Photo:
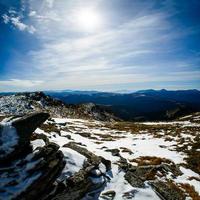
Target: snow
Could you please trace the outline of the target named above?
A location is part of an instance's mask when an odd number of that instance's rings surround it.
[[[117,200],[124,199],[124,193],[128,194],[129,196],[134,195],[134,200],[156,200],[160,199],[150,186],[147,183],[145,189],[133,188],[124,178],[124,172],[119,169],[116,162],[120,160],[118,156],[113,156],[111,152],[105,150],[110,149],[119,149],[121,156],[127,159],[127,161],[142,156],[153,156],[162,157],[171,160],[177,164],[184,163],[185,154],[174,151],[174,146],[178,145],[177,144],[178,137],[186,138],[192,135],[188,133],[182,133],[179,137],[169,136],[174,140],[170,141],[165,140],[165,132],[161,130],[158,133],[164,137],[156,138],[147,132],[142,132],[138,134],[132,134],[129,132],[114,130],[105,127],[104,124],[96,121],[92,121],[76,119],[66,119],[54,118],[58,128],[63,127],[58,124],[61,123],[65,123],[69,131],[65,131],[61,130],[60,135],[53,133],[46,133],[40,129],[35,130],[39,134],[43,133],[48,136],[51,142],[55,142],[61,146],[61,150],[64,154],[67,164],[60,178],[59,179],[61,180],[66,177],[70,176],[81,169],[86,158],[77,152],[69,148],[64,147],[62,146],[71,141],[84,144],[87,149],[95,154],[111,161],[112,168],[110,172],[106,172],[106,176],[110,177],[110,179],[103,188],[99,188],[95,191],[102,191],[101,194],[107,191],[114,190],[116,193],[115,199]],[[178,183],[188,183],[194,186],[196,191],[200,191],[199,181],[187,179],[191,176],[199,177],[197,174],[190,170],[181,167],[182,175],[173,180]],[[176,121],[174,122],[148,122],[143,124],[152,125],[166,125],[164,124],[186,126],[197,125],[188,121]],[[107,135],[113,137],[118,136],[122,137],[109,141],[103,140],[103,136]],[[134,154],[130,154],[122,151],[121,146],[130,149]],[[96,183],[103,182],[104,178],[92,178],[92,181]],[[78,134],[78,133],[90,133],[92,138]],[[90,192],[82,199],[91,199]],[[100,165],[100,171],[105,172],[105,166]],[[100,196],[96,199],[103,200],[104,198]],[[170,172],[166,177],[171,178]],[[71,139],[65,136],[70,135]]]
[[[0,124],[2,128],[1,132],[0,133],[1,134],[0,141],[1,145],[0,147],[0,151],[6,152],[4,153],[7,154],[11,153],[14,149],[18,142],[19,137],[16,130],[12,125],[10,122],[4,122],[0,123]],[[6,155],[0,155],[0,157],[4,157]]]
[[[118,166],[116,165],[112,165],[112,171],[110,171],[110,174],[108,174],[111,179],[110,182],[107,183],[106,187],[105,187],[103,192],[110,191],[108,190],[112,190],[116,191],[117,195],[116,193],[116,199],[120,199],[122,198],[122,194],[129,191],[133,189],[133,188],[124,178],[125,173],[122,171],[118,171]],[[103,198],[101,199],[103,200]]]
[[[44,140],[40,139],[36,139],[36,140],[31,141],[32,147],[33,145],[33,149],[34,151],[37,147],[41,147],[45,146],[45,144]]]
[[[200,125],[200,124],[191,122],[189,121],[173,121],[169,122],[142,122],[138,124],[151,125],[182,125],[182,127],[199,127]]]
[[[150,188],[141,189],[143,188],[139,189],[138,188],[138,192],[136,192],[136,194],[134,198],[134,200],[148,200],[146,199],[153,200],[160,200],[160,199],[153,190],[149,187]]]
[[[76,172],[78,172],[81,168],[82,170],[83,164],[86,159],[84,156],[73,150],[69,148],[64,148],[64,147],[60,149],[63,153],[66,161],[66,164],[64,169],[59,179],[60,180],[62,180],[67,177],[71,176]]]
[[[170,151],[169,148],[171,146],[175,144],[175,142],[171,141],[173,142],[165,141],[164,139],[160,138],[154,138],[151,136],[146,137],[143,135],[139,135],[141,136],[136,137],[133,144],[134,146],[134,157],[145,156],[154,156],[166,158],[171,160],[176,163],[180,163],[183,162],[183,156],[178,153],[174,151]],[[166,146],[166,148],[161,148],[160,145]],[[143,139],[144,138],[146,139]]]
[[[30,173],[28,173],[28,171],[35,167],[38,163],[42,161],[42,158],[34,161],[30,162],[30,160],[33,156],[32,152],[31,154],[27,155],[27,156],[25,159],[29,161],[28,163],[24,165],[21,165],[15,166],[19,163],[17,162],[13,163],[13,167],[12,165],[13,171],[9,178],[7,175],[7,172],[2,173],[1,176],[0,187],[3,188],[0,192],[0,195],[2,199],[10,200],[15,198],[24,191],[36,180],[41,176],[41,172],[39,172],[39,171],[30,175]],[[11,181],[15,181],[19,184],[13,185],[7,184],[11,182]]]
[[[194,180],[189,180],[189,177],[195,177],[200,178],[200,176],[196,173],[189,169],[183,168],[185,167],[180,167],[180,169],[183,173],[183,175],[176,177],[178,178],[174,180],[178,183],[190,183],[188,184],[193,185],[196,191],[200,191],[200,183],[198,181]]]
[[[179,118],[181,119],[186,119],[192,117],[192,115],[188,115],[186,116]]]
[[[192,123],[189,121],[172,121],[170,122],[142,122],[139,124],[150,125],[188,125]]]

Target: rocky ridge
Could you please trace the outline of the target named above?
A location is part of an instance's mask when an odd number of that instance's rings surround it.
[[[21,115],[34,112],[47,112],[51,114],[52,116],[63,117],[79,118],[86,119],[91,119],[103,121],[111,121],[117,119],[111,112],[104,107],[102,106],[96,105],[92,103],[88,103],[75,105],[71,104],[66,104],[61,101],[44,94],[43,92],[33,92],[31,93],[18,93],[11,95],[4,96],[0,96],[0,113],[6,115]]]

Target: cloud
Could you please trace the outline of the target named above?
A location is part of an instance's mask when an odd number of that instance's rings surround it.
[[[5,15],[2,15],[3,20],[5,24],[8,24],[10,20],[11,19],[7,16],[9,15],[3,14]]]
[[[46,0],[46,4],[47,3],[49,8],[52,8],[54,3],[54,0]]]
[[[42,34],[44,42],[42,48],[36,51],[29,52],[29,55],[33,62],[34,66],[39,66],[38,70],[46,74],[55,74],[60,73],[69,74],[79,72],[85,73],[85,71],[91,71],[94,73],[99,72],[100,70],[104,71],[112,69],[112,72],[118,73],[118,69],[122,69],[126,73],[131,73],[126,71],[127,67],[131,67],[135,70],[139,71],[141,67],[146,68],[150,65],[155,65],[155,60],[152,60],[152,58],[173,50],[169,44],[176,38],[180,38],[183,33],[175,34],[170,31],[172,27],[170,26],[162,13],[156,13],[136,18],[113,29],[109,29],[98,33],[87,36],[84,35],[80,37],[72,38],[68,37],[67,33],[59,37],[55,34],[53,29],[52,32],[46,32],[46,34],[42,31],[38,33],[39,38]],[[63,27],[62,33],[65,33],[65,27]],[[57,24],[59,28],[62,21]],[[144,60],[145,57],[150,59]],[[39,26],[37,30],[41,30]],[[141,60],[143,60],[143,64],[141,64]],[[137,65],[137,69],[133,68]],[[52,40],[48,41],[49,37]],[[163,45],[160,46],[161,41]],[[51,27],[48,27],[51,31]]]
[[[11,79],[2,81],[0,79],[0,90],[3,91],[8,91],[25,90],[36,89],[34,88],[42,84],[43,82],[44,81],[34,80],[28,80],[14,79]],[[7,89],[5,88],[9,88],[9,90]]]
[[[73,19],[72,13],[82,8],[86,5],[90,5],[93,9],[98,9],[98,3],[103,1],[95,1],[95,5],[90,0],[84,1],[78,0],[66,2],[65,0],[58,1],[48,0],[44,0],[42,4],[37,1],[29,1],[30,5],[28,12],[28,16],[33,25],[28,25],[24,24],[21,17],[14,15],[4,15],[3,19],[6,24],[10,23],[20,30],[29,32],[32,26],[34,35],[40,42],[40,49],[30,51],[25,55],[26,59],[20,67],[20,70],[25,71],[28,66],[31,70],[31,74],[23,75],[33,79],[43,80],[43,84],[36,84],[31,86],[40,89],[91,88],[100,85],[108,85],[132,83],[146,83],[168,81],[172,81],[199,80],[199,71],[195,71],[194,67],[199,62],[194,59],[183,55],[182,46],[177,45],[180,41],[194,33],[192,29],[181,29],[170,21],[172,16],[162,10],[155,10],[150,7],[144,8],[145,11],[127,18],[121,15],[122,20],[117,23],[113,20],[111,26],[106,22],[110,20],[101,8],[98,10],[101,15],[104,22],[102,29],[92,33],[80,29]]]
[[[17,14],[17,12],[13,10],[9,10],[8,13],[9,14],[3,14],[2,17],[4,23],[6,24],[10,24],[14,27],[21,31],[26,31],[30,33],[31,34],[35,33],[36,30],[34,26],[32,25],[28,25],[22,22],[23,16]]]

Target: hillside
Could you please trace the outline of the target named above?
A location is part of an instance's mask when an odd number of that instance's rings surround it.
[[[54,116],[61,117],[81,118],[86,119],[94,119],[98,120],[109,121],[115,119],[116,119],[109,111],[108,109],[103,106],[99,106],[92,103],[79,104],[75,105],[71,104],[66,104],[61,101],[44,94],[43,92],[33,92],[31,93],[18,93],[14,94],[0,95],[0,114],[9,115],[20,115],[29,113],[34,112],[39,112],[44,111],[49,113]]]

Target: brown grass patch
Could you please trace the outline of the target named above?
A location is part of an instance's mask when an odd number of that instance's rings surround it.
[[[138,165],[139,166],[155,165],[160,165],[162,163],[171,163],[171,161],[165,158],[163,158],[152,156],[141,156],[141,157],[134,159],[130,160],[130,162],[136,162]]]
[[[192,199],[193,200],[200,200],[200,194],[199,196],[198,192],[196,192],[194,187],[187,183],[182,184],[184,183],[180,184],[182,188],[186,191],[186,194],[187,192]]]
[[[60,134],[60,130],[57,128],[55,124],[51,124],[49,123],[47,124],[42,124],[40,127],[41,129],[48,133],[52,132],[56,132],[56,133]]]
[[[0,122],[7,117],[5,116],[0,116]]]

